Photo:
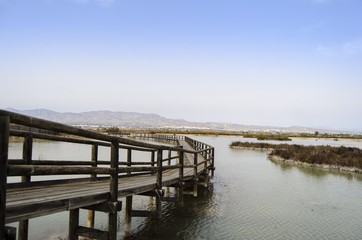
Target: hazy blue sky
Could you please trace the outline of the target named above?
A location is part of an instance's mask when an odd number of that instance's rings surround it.
[[[220,121],[259,125],[327,127],[338,129],[362,129],[362,0],[0,0],[0,77],[1,85],[0,108],[11,107],[21,109],[45,108],[63,112],[71,111],[78,112],[96,110],[131,111],[149,113],[156,113],[169,118],[180,118],[192,121]]]

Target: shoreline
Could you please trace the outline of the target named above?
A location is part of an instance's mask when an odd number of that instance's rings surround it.
[[[299,161],[291,159],[285,159],[281,157],[269,154],[267,158],[272,161],[278,163],[282,163],[290,165],[299,166],[305,166],[313,168],[317,168],[327,170],[331,170],[343,172],[355,173],[362,174],[362,169],[361,169],[354,167],[347,167],[335,165],[323,164],[313,164]]]

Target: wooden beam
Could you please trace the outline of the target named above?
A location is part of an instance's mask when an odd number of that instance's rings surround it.
[[[9,135],[10,118],[6,116],[0,116],[0,239],[5,239],[6,229],[5,230],[6,216],[6,202],[7,182],[7,173],[8,157]]]
[[[108,213],[114,213],[118,212],[122,210],[122,201],[118,201],[117,204],[110,204],[110,202],[106,202],[94,205],[86,206],[81,208],[86,209],[94,211],[98,211]]]
[[[44,175],[56,175],[77,174],[75,175],[84,174],[111,174],[115,172],[115,169],[111,168],[80,167],[74,166],[65,166],[39,165],[8,165],[8,176],[21,176]]]
[[[109,233],[105,231],[98,230],[96,229],[79,226],[76,229],[76,234],[79,236],[84,237],[90,239],[108,240],[110,239],[109,237]]]
[[[152,218],[157,216],[157,212],[153,211],[139,210],[132,210],[131,214],[133,218],[134,217],[152,217]]]

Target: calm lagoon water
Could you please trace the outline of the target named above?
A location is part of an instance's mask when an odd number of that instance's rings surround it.
[[[237,137],[215,137],[193,136],[196,140],[200,140],[215,147],[215,175],[208,188],[199,187],[199,197],[185,196],[183,202],[163,203],[162,219],[132,218],[132,236],[136,239],[172,239],[176,240],[227,239],[361,239],[362,233],[362,175],[347,173],[330,172],[326,170],[278,164],[267,160],[268,151],[245,150],[231,149],[227,146],[233,141],[256,141]],[[65,238],[67,234],[68,214],[66,212],[30,220],[30,239],[58,239]],[[85,159],[89,157],[90,149],[86,147],[72,146],[62,143],[43,143],[36,143],[34,154],[34,159],[45,159],[50,154],[56,151],[65,155],[56,155],[60,159],[72,158]],[[341,145],[358,147],[362,148],[362,142],[356,141],[336,141],[308,139],[293,139],[292,143],[311,145],[321,144],[326,145]],[[135,197],[134,209],[144,209],[153,207],[148,197]],[[96,215],[96,226],[100,229],[107,229],[107,216],[101,213]],[[21,144],[14,143],[10,147],[11,157],[15,158],[20,155]],[[120,211],[119,226],[120,235],[124,233],[123,224],[124,212]],[[81,224],[85,225],[86,211],[81,211]],[[100,151],[101,158],[105,159],[109,157],[108,151]]]

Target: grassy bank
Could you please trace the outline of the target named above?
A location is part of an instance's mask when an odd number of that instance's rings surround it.
[[[291,140],[288,135],[277,134],[273,134],[257,133],[246,133],[248,134],[243,134],[243,137],[246,138],[256,138],[258,140],[268,140],[285,141],[291,141]]]
[[[332,165],[344,167],[355,168],[362,169],[362,150],[358,148],[347,147],[341,146],[342,147],[320,146],[310,146],[282,144],[255,143],[245,142],[234,142],[229,146],[234,147],[248,148],[273,149],[269,155],[271,157],[278,157],[285,160],[291,160],[310,164],[323,165]]]

